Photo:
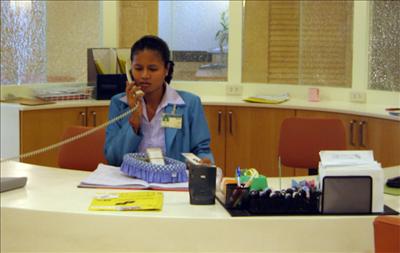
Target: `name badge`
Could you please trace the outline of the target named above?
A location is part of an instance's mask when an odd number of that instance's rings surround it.
[[[182,117],[183,116],[174,114],[170,114],[165,113],[162,117],[161,126],[167,128],[174,128],[181,129],[182,127]]]

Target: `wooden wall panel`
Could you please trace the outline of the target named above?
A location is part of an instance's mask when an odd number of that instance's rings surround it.
[[[136,40],[145,35],[149,34],[158,35],[158,1],[119,1],[119,47],[130,48]]]

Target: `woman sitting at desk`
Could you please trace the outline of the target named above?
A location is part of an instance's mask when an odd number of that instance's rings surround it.
[[[109,164],[119,166],[122,162],[125,153],[146,152],[146,148],[159,147],[165,156],[178,160],[185,160],[181,154],[191,152],[201,158],[203,163],[210,163],[214,161],[210,148],[210,135],[200,98],[188,92],[175,90],[169,86],[172,76],[174,63],[170,59],[170,52],[167,44],[160,37],[148,35],[141,38],[132,46],[130,59],[132,63],[131,73],[133,77],[133,82],[127,83],[125,92],[116,95],[111,98],[109,113],[109,120],[134,107],[138,101],[138,109],[130,115],[108,126],[106,131],[105,154]],[[140,89],[143,94],[136,94]]]

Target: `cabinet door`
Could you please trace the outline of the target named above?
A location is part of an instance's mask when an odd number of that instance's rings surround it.
[[[363,134],[362,142],[361,144],[363,149],[370,149],[374,151],[374,158],[383,165],[381,167],[386,167],[395,166],[400,164],[400,122],[398,121],[388,120],[368,117],[364,117],[360,119],[362,130],[359,131]]]
[[[241,107],[227,107],[226,112],[226,176],[234,176],[234,172],[237,166],[244,168],[256,168],[262,174],[266,176],[278,176],[278,143],[281,123],[286,118],[294,116],[294,110],[263,108]],[[294,174],[293,168],[284,168],[281,173],[286,176],[290,176]]]
[[[96,107],[88,107],[86,111],[87,115],[87,126],[97,126],[108,121],[108,118],[109,106],[98,106]]]
[[[75,125],[83,125],[86,109],[87,108],[82,107],[78,108],[73,108],[53,109],[43,110],[21,111],[20,114],[20,153],[22,154],[52,145],[60,141],[64,131],[68,126]],[[54,150],[20,160],[23,162],[49,166],[58,166],[58,149]]]
[[[211,142],[210,146],[215,160],[215,164],[223,169],[225,175],[226,171],[225,170],[225,106],[204,106],[204,109],[208,124],[211,136]]]

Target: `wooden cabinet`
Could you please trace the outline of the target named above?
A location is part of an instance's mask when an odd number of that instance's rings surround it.
[[[337,113],[302,110],[237,106],[220,106],[206,105],[204,108],[211,134],[211,147],[217,165],[223,168],[225,175],[234,177],[234,172],[237,166],[248,168],[254,167],[267,176],[278,176],[278,165],[277,156],[280,126],[284,119],[290,117],[311,117],[338,118],[342,120],[345,126],[348,149],[370,149],[374,151],[375,159],[382,163],[383,167],[400,165],[400,121],[389,120]],[[93,126],[100,125],[108,120],[108,106],[93,106],[91,107],[81,107],[39,110],[28,110],[20,112],[20,153],[23,154],[59,142],[64,131],[69,126],[76,125]],[[58,149],[27,158],[20,161],[42,165],[57,167]],[[284,167],[282,171],[284,176],[304,175],[306,170],[298,170]]]
[[[109,107],[107,106],[100,106],[96,107],[87,107],[86,110],[86,126],[97,126],[103,123],[108,121],[108,115]]]
[[[363,133],[363,140],[361,144],[363,149],[370,149],[374,151],[374,156],[377,161],[382,163],[382,167],[386,167],[395,166],[400,164],[400,122],[396,121],[366,117],[362,117],[359,122],[362,123]]]
[[[217,165],[223,168],[225,175],[233,177],[236,166],[247,167],[254,167],[266,176],[278,176],[278,164],[277,157],[280,126],[283,120],[288,117],[304,117],[337,118],[342,120],[346,130],[347,149],[373,150],[375,159],[385,167],[400,165],[400,121],[395,121],[347,114],[315,111],[250,107],[218,106],[206,105],[204,107],[211,135],[211,147]],[[307,174],[307,170],[283,167],[282,172],[283,176],[303,175]]]
[[[396,121],[355,115],[324,112],[299,110],[295,112],[297,117],[310,117],[333,118],[338,118],[342,120],[346,130],[347,148],[350,149],[373,150],[375,160],[381,163],[383,167],[395,166],[400,164],[400,122]]]
[[[230,176],[234,176],[234,172],[237,166],[245,168],[255,168],[264,175],[269,176],[278,176],[278,163],[277,150],[279,138],[280,125],[285,118],[294,117],[294,110],[263,108],[253,107],[215,106],[205,106],[205,111],[211,133],[211,148],[215,157],[217,165],[224,169],[225,175]],[[294,170],[289,168],[284,168],[283,174],[289,176],[294,174]]]
[[[23,154],[54,144],[60,141],[63,133],[67,127],[74,125],[93,126],[106,122],[108,113],[108,106],[101,106],[97,107],[80,107],[56,109],[36,110],[20,111],[20,153]],[[23,162],[36,164],[57,167],[58,149],[57,149],[23,159],[20,160]]]

